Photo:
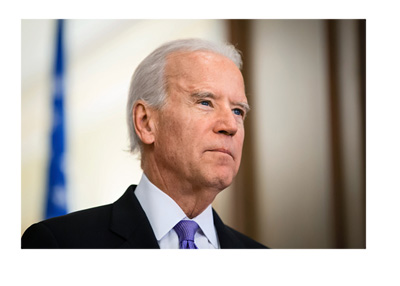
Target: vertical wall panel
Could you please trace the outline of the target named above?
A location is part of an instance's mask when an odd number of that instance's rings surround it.
[[[359,42],[360,34],[364,32],[359,30],[359,26],[362,22],[355,20],[343,20],[337,22],[338,52],[338,93],[340,100],[340,107],[342,138],[342,161],[344,205],[346,215],[344,225],[345,231],[344,246],[348,248],[365,248],[365,242],[365,150],[364,146],[365,142],[362,131],[365,123],[362,119],[365,114],[365,105],[360,104],[360,98],[364,98],[365,103],[365,94],[361,84],[364,70],[360,69],[365,63],[365,53],[362,52],[363,44]]]
[[[260,211],[259,227],[262,234],[262,241],[273,248],[325,248],[332,247],[331,209],[330,204],[331,184],[330,180],[327,105],[326,58],[324,21],[291,20],[287,21],[254,21],[253,60],[255,82],[254,91],[255,95],[252,114],[255,118],[255,131],[257,162],[256,182],[259,200],[257,206]]]

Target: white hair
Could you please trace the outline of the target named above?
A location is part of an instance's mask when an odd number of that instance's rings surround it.
[[[165,104],[166,96],[166,80],[164,74],[167,56],[174,52],[183,51],[193,52],[196,51],[207,51],[222,55],[233,61],[238,68],[241,69],[242,63],[240,52],[231,44],[219,44],[200,39],[182,39],[165,43],[155,50],[142,61],[136,69],[132,77],[128,96],[127,107],[127,120],[130,143],[130,152],[141,151],[142,143],[135,130],[133,119],[133,107],[138,100],[144,100],[151,108],[159,109]]]

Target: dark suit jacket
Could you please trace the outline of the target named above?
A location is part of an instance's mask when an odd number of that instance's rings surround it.
[[[136,186],[131,185],[120,199],[118,199],[115,203],[72,213],[67,215],[49,219],[35,224],[29,227],[22,236],[22,248],[82,248],[86,249],[93,248],[140,248],[144,249],[159,248],[159,246],[149,222],[141,206],[134,193]],[[213,211],[214,223],[216,228],[221,248],[243,248],[247,249],[256,248],[266,248],[266,247],[225,225],[223,223],[214,210]]]

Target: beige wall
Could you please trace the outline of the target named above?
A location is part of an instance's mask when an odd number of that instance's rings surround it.
[[[365,248],[365,141],[363,131],[364,123],[362,119],[365,114],[365,95],[362,90],[365,77],[363,69],[362,25],[360,21],[348,20],[337,21],[315,20],[251,20],[251,73],[253,81],[253,132],[255,172],[255,207],[258,213],[257,239],[274,248]]]
[[[327,101],[326,60],[323,21],[304,21],[254,21],[254,67],[255,84],[254,115],[256,124],[255,128],[257,183],[258,203],[257,208],[261,213],[259,222],[262,240],[275,248],[324,248],[332,245],[332,235],[329,198],[331,191],[329,163]]]

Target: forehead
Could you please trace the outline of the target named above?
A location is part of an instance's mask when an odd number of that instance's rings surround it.
[[[206,89],[214,89],[213,92],[229,92],[245,97],[244,92],[244,84],[242,75],[235,63],[226,57],[209,51],[202,51],[188,52],[175,52],[169,55],[166,60],[165,74],[168,86],[168,88],[177,87],[185,89],[200,91]]]
[[[166,61],[166,72],[173,75],[177,74],[181,74],[194,69],[201,70],[213,67],[217,65],[239,70],[236,66],[233,61],[222,55],[209,51],[179,51],[171,53],[167,56]]]

